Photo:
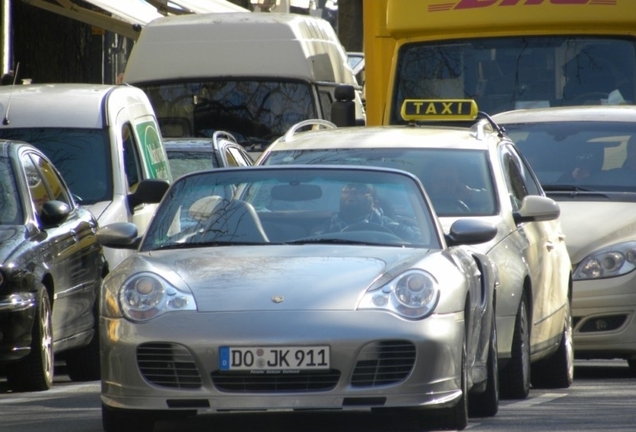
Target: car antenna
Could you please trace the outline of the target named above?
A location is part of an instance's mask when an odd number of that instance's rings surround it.
[[[11,102],[12,94],[15,87],[18,74],[19,70],[19,67],[20,63],[18,62],[16,66],[16,67],[13,78],[13,82],[11,85],[11,89],[9,94],[9,98],[7,104],[4,117],[2,123],[4,126],[9,125],[10,121],[9,118],[9,114]]]

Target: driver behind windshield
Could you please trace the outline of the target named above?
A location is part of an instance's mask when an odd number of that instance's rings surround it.
[[[385,214],[385,210],[380,206],[377,192],[373,186],[369,184],[347,184],[341,188],[339,210],[330,220],[328,226],[318,230],[317,234],[345,231],[361,224],[375,224],[386,228],[393,233],[406,240],[419,238],[416,228],[399,223]]]

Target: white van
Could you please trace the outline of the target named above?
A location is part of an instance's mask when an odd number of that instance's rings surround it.
[[[53,162],[60,171],[80,206],[86,206],[95,216],[101,226],[115,222],[133,222],[143,234],[156,206],[172,178],[157,121],[147,96],[140,89],[129,86],[78,84],[39,84],[39,85],[0,86],[0,114],[4,120],[0,123],[0,138],[26,141],[41,149]],[[124,250],[105,248],[105,254],[111,269],[127,255]]]
[[[321,18],[298,14],[237,12],[218,14],[193,14],[156,19],[145,26],[132,50],[124,71],[124,82],[140,87],[147,93],[154,107],[164,137],[211,137],[216,130],[230,132],[244,147],[254,151],[261,150],[295,124],[305,119],[318,118],[331,120],[331,110],[337,96],[336,88],[343,85],[361,90],[347,61],[347,54],[330,24]],[[364,124],[364,109],[358,92],[351,90],[352,95],[356,114],[349,116],[351,123]]]

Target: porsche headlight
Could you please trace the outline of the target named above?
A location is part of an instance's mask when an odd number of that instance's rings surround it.
[[[367,292],[359,304],[359,309],[383,309],[391,311],[405,318],[412,319],[420,319],[429,315],[434,309],[437,304],[439,297],[439,287],[437,282],[433,276],[426,272],[419,270],[410,270],[394,279],[382,288]]]
[[[636,268],[636,242],[625,242],[608,247],[595,252],[589,255],[579,263],[574,272],[573,277],[574,280],[585,280],[605,278],[620,276],[628,273],[632,271]]]
[[[146,321],[164,313],[173,311],[196,310],[196,304],[192,293],[183,291],[177,288],[155,274],[149,273],[141,273],[132,277],[125,282],[120,289],[119,294],[119,299],[120,307],[124,316],[129,319],[135,321]]]

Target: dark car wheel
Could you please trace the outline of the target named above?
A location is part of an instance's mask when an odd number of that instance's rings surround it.
[[[531,381],[533,386],[537,388],[568,388],[572,384],[574,376],[574,353],[572,339],[572,319],[569,301],[566,306],[565,322],[561,341],[556,352],[550,357],[537,362],[532,365]]]
[[[105,432],[152,432],[154,429],[154,418],[150,412],[141,410],[131,410],[111,408],[102,403],[102,427]]]
[[[491,417],[496,415],[498,411],[499,399],[499,382],[498,359],[497,330],[496,332],[496,320],[494,312],[493,313],[487,362],[487,373],[488,375],[485,392],[479,393],[469,394],[469,399],[468,408],[470,417]]]
[[[53,386],[54,366],[52,323],[52,313],[49,298],[46,290],[42,285],[37,301],[37,313],[33,325],[32,334],[31,351],[28,356],[21,360],[7,365],[6,370],[6,375],[8,386],[15,391],[44,391],[49,389]]]
[[[511,358],[504,368],[500,369],[500,394],[502,398],[513,399],[523,399],[528,396],[530,387],[530,338],[529,329],[528,306],[525,294],[522,294],[515,322],[511,352]]]

